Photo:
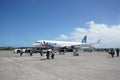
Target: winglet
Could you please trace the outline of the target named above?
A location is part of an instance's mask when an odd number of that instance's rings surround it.
[[[97,43],[97,44],[100,43],[101,39],[99,39]]]

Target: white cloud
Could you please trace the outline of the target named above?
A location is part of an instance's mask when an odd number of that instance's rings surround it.
[[[87,30],[83,28],[74,28],[74,30],[75,31],[71,32],[71,39],[75,40],[76,41],[80,41],[83,37],[86,33],[87,35]]]
[[[69,39],[66,35],[62,34],[63,35],[60,35],[58,39],[60,40],[64,40]]]
[[[113,48],[119,47],[120,49],[120,36],[119,38],[120,34],[120,24],[118,25],[112,25],[110,26],[106,24],[98,24],[93,21],[89,21],[91,22],[87,22],[87,24],[89,27],[88,29],[84,28],[77,27],[79,28],[74,28],[74,29],[70,34],[72,35],[68,37],[71,37],[69,38],[76,40],[74,41],[78,40],[77,41],[83,40],[81,39],[85,36],[83,35],[87,35],[88,39],[88,41],[87,39],[88,43],[98,42],[96,41],[99,39],[101,39],[101,42],[97,45],[95,46],[100,47],[108,48],[115,47]],[[64,35],[62,35],[61,38],[66,38],[66,36]]]
[[[81,35],[83,35],[83,33],[80,32],[83,32],[84,29],[84,36],[86,33],[88,36],[88,42],[93,42],[97,41],[97,39],[101,38],[101,44],[100,42],[99,47],[120,47],[120,36],[119,38],[120,32],[120,23],[119,25],[115,25],[109,26],[105,24],[97,24],[93,21],[88,22],[87,24],[89,27],[89,29],[85,29],[79,28],[79,33],[78,31],[74,31],[73,33]],[[73,35],[73,37],[75,36],[77,35]],[[77,27],[76,29],[78,29]]]

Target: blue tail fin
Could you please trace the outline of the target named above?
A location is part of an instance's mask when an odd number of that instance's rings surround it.
[[[87,36],[86,34],[82,40],[82,43],[87,43]]]

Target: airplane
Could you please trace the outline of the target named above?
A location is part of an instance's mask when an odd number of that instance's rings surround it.
[[[87,43],[87,35],[85,35],[81,42],[71,42],[61,41],[47,40],[38,40],[37,42],[33,43],[33,47],[41,47],[46,45],[47,46],[54,48],[60,48],[67,47],[65,48],[77,47],[81,48],[82,47],[91,47],[91,45],[96,44],[97,44],[101,41],[100,40],[99,38],[98,42],[94,43]]]

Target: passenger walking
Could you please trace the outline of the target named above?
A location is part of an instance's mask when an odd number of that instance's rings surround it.
[[[114,57],[114,55],[115,53],[113,48],[110,49],[110,53],[112,57],[113,59]]]
[[[43,56],[42,52],[42,48],[39,49],[40,56]]]
[[[51,53],[51,58],[54,59],[54,54],[51,50],[52,55]]]
[[[117,57],[119,57],[119,49],[118,48],[116,49]]]
[[[20,51],[20,56],[24,55],[23,54],[22,48]]]
[[[30,56],[32,56],[33,55],[32,50],[33,49],[29,49]]]
[[[50,59],[50,55],[52,51],[49,47],[47,50],[47,54],[46,55],[47,59]]]
[[[48,48],[46,55],[46,58],[49,59],[51,58],[48,56],[50,56],[50,52]]]

